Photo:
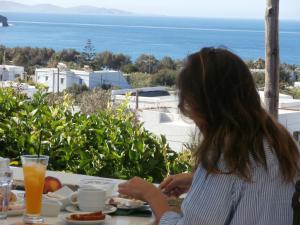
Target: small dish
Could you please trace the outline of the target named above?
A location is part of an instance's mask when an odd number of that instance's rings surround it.
[[[145,202],[139,200],[123,198],[119,197],[115,197],[108,200],[108,204],[115,206],[120,209],[136,209],[141,207],[145,205]]]
[[[69,203],[70,205],[69,197],[73,192],[69,187],[65,186],[62,187],[62,188],[54,192],[49,192],[49,193],[44,195],[44,198],[49,199],[56,200],[60,201],[61,205],[61,209],[64,209]]]
[[[80,211],[80,209],[75,205],[70,205],[65,208],[65,210],[69,212],[76,213],[88,213],[86,212]],[[105,205],[105,207],[102,211],[102,213],[107,214],[114,213],[117,209],[116,207],[109,205]]]
[[[79,220],[71,220],[67,218],[72,214],[67,214],[69,215],[64,215],[60,216],[61,220],[65,222],[66,224],[71,225],[93,225],[104,224],[108,223],[111,219],[112,218],[108,215],[106,215],[104,220],[88,220],[90,221],[86,220],[87,221]]]
[[[41,212],[42,216],[51,217],[57,217],[60,211],[62,204],[60,201],[53,199],[43,199],[42,204],[42,208]]]
[[[9,209],[7,212],[7,216],[15,216],[22,215],[24,212],[24,208],[19,208],[21,209]]]
[[[10,202],[7,213],[8,216],[14,216],[21,215],[23,214],[25,209],[24,202],[24,191],[20,191],[12,190],[12,191],[16,196],[16,201],[14,202]]]

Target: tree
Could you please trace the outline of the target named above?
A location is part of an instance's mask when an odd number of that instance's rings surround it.
[[[265,67],[266,73],[265,80],[264,101],[267,111],[272,114],[276,118],[278,118],[279,89],[279,64],[280,66],[279,57],[279,49],[278,30],[279,26],[278,22],[279,18],[279,0],[267,0],[266,14],[265,19],[266,30],[265,34],[266,54],[266,63]]]
[[[91,39],[88,39],[86,44],[82,53],[83,59],[85,64],[91,65],[92,61],[94,60],[96,55],[94,46],[93,45]]]
[[[164,69],[168,69],[173,70],[177,67],[176,66],[172,58],[168,56],[167,56],[163,58],[159,61],[158,68],[158,70]]]
[[[22,66],[26,65],[27,60],[24,54],[23,54],[19,52],[19,53],[16,54],[13,59],[13,64],[18,66]]]
[[[112,68],[115,69],[120,70],[122,66],[126,65],[131,63],[131,60],[129,56],[122,54],[114,54],[113,57]]]
[[[164,69],[163,70],[159,70],[158,72],[151,76],[151,84],[154,85],[172,86],[174,86],[176,84],[176,80],[178,73],[176,70]]]
[[[109,51],[105,51],[97,54],[94,62],[96,67],[96,68],[100,69],[104,67],[105,68],[120,70],[124,65],[131,64],[131,61],[130,56],[122,54],[113,54],[113,53]]]
[[[254,72],[252,72],[252,75],[255,83],[258,89],[259,88],[260,88],[264,87],[265,83],[265,77],[264,73]]]
[[[147,74],[143,73],[133,73],[127,76],[126,77],[126,78],[129,84],[134,88],[146,87],[151,86],[151,79],[152,77]]]
[[[265,60],[261,58],[258,58],[255,62],[254,60],[255,66],[255,68],[258,69],[264,69],[265,67]]]
[[[176,70],[180,70],[178,71],[182,70],[186,62],[186,59],[182,60],[177,59],[175,62],[175,66]]]
[[[106,51],[99,53],[96,55],[95,62],[97,68],[100,69],[105,67],[108,68],[112,68],[113,62],[113,53],[109,51]]]
[[[152,55],[141,54],[137,59],[136,58],[135,65],[139,72],[149,73],[149,74],[157,72],[158,64],[159,61]]]
[[[125,73],[129,73],[127,74],[137,72],[137,68],[131,63],[124,65],[121,67],[121,71]]]
[[[80,53],[74,49],[64,49],[61,51],[56,53],[57,57],[60,60],[58,61],[67,62],[78,62],[79,56],[80,58]]]

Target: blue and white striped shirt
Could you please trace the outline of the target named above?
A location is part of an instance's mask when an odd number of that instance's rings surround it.
[[[284,183],[282,179],[277,158],[271,151],[268,145],[264,142],[268,170],[258,165],[252,167],[252,182],[246,182],[234,175],[212,174],[206,177],[206,170],[199,166],[194,175],[191,187],[181,207],[183,213],[179,214],[173,212],[168,212],[163,215],[160,221],[160,225],[254,225],[291,225],[293,212],[291,205],[294,188],[294,183]]]

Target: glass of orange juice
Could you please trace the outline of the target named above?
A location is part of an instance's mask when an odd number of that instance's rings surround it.
[[[21,157],[24,177],[25,195],[25,213],[23,219],[25,223],[42,223],[43,219],[41,216],[42,194],[43,191],[46,168],[48,164],[49,156],[45,156],[43,155],[39,156],[35,155],[25,155]]]

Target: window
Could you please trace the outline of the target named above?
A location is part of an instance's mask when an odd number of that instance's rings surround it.
[[[81,79],[79,79],[79,85],[82,85],[83,84],[83,80]]]
[[[64,78],[60,78],[60,83],[63,84],[64,82]]]
[[[48,76],[45,76],[45,81],[48,81]]]

